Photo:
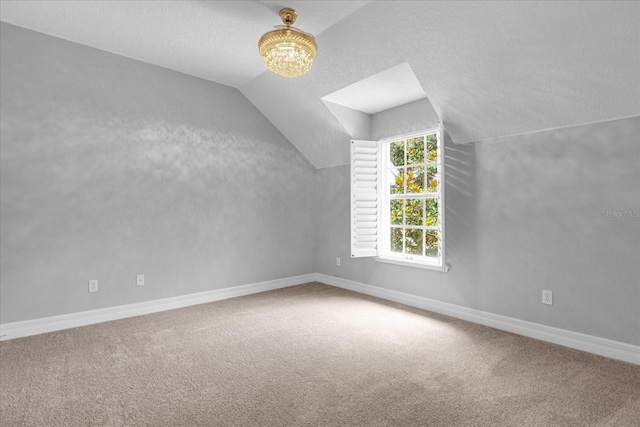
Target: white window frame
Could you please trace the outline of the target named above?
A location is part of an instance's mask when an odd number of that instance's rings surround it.
[[[363,257],[373,257],[376,261],[412,267],[447,272],[449,268],[445,261],[445,159],[444,129],[441,122],[438,127],[412,133],[374,141],[351,141],[351,252],[352,258]],[[389,148],[392,142],[436,133],[438,142],[438,156],[437,160],[439,184],[439,192],[418,196],[404,195],[394,196],[390,195]],[[438,198],[439,225],[437,227],[439,234],[439,249],[437,258],[396,253],[390,251],[390,200],[399,198]],[[430,227],[419,226],[424,230]]]

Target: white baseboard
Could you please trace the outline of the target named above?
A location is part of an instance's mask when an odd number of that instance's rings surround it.
[[[55,316],[11,323],[0,324],[0,341],[50,332],[147,314],[237,297],[311,282],[316,280],[316,274],[309,274],[220,289],[199,293],[145,302],[107,308]]]
[[[567,347],[611,358],[640,365],[640,346],[620,342],[543,325],[456,305],[379,287],[336,277],[320,274],[315,274],[316,281],[342,288],[442,314],[525,336],[553,343]]]
[[[0,341],[50,332],[147,314],[232,298],[306,283],[315,281],[411,306],[521,335],[596,354],[640,365],[640,346],[633,345],[525,321],[409,294],[336,277],[315,273],[198,293],[158,300],[69,314],[10,323],[0,324]]]

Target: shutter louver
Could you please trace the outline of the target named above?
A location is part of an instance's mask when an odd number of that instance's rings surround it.
[[[379,206],[378,199],[378,142],[372,141],[351,140],[351,257],[368,257],[378,255],[378,210]]]

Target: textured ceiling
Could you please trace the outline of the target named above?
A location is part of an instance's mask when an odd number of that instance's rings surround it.
[[[51,2],[44,1],[24,2],[1,1],[0,20],[238,88],[317,168],[348,163],[349,134],[323,103],[321,98],[404,62],[410,66],[454,142],[463,143],[640,115],[640,2],[548,2],[314,1],[181,1],[147,2],[119,1]],[[257,52],[257,39],[280,21],[276,11],[285,6],[294,7],[300,12],[296,26],[317,36],[318,56],[310,73],[297,79],[285,79],[265,71]]]
[[[295,26],[317,35],[367,2],[359,1],[213,1],[170,0],[156,1],[126,0],[52,0],[22,1],[2,0],[0,4],[0,20],[65,39],[237,88],[265,71],[264,63],[258,53],[258,41],[262,34],[283,23],[277,13],[284,6],[295,8],[299,13]]]

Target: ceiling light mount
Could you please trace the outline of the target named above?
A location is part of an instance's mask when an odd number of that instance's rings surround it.
[[[312,64],[317,52],[317,47],[314,36],[291,26],[295,21],[297,17],[297,13],[294,9],[288,8],[284,8],[280,10],[279,14],[285,26],[276,26],[275,30],[265,33],[260,39],[258,45],[260,54],[263,58],[268,69],[277,74],[286,77],[298,77],[308,72],[311,68]]]
[[[289,26],[294,24],[297,17],[297,13],[294,9],[290,8],[284,8],[280,10],[279,14],[284,24]]]

